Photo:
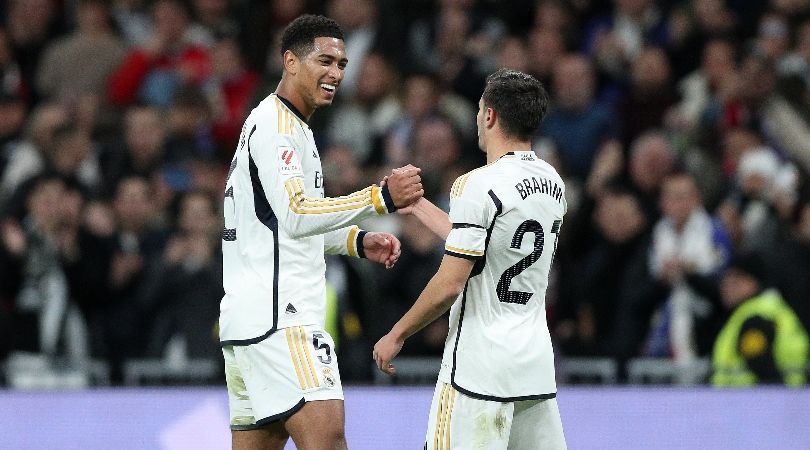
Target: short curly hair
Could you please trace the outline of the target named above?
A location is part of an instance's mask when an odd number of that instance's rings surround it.
[[[281,43],[281,53],[283,55],[288,50],[292,51],[297,57],[302,58],[311,52],[314,46],[314,40],[318,37],[331,37],[344,40],[344,33],[339,24],[332,19],[321,15],[315,15],[307,14],[300,16],[287,25],[283,33]]]
[[[542,83],[532,76],[516,70],[501,69],[487,77],[486,84],[482,98],[484,105],[496,111],[500,117],[501,127],[505,133],[522,141],[530,140],[539,127],[547,111],[549,102],[549,96]]]

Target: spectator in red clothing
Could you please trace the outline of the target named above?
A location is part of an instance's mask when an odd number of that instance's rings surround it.
[[[137,101],[157,107],[167,107],[171,102],[175,91],[184,86],[190,85],[201,86],[210,74],[210,57],[206,49],[195,45],[185,37],[190,23],[188,10],[181,0],[158,0],[153,7],[153,34],[145,44],[130,51],[123,63],[111,77],[109,87],[109,95],[112,102],[120,106],[125,106]]]
[[[242,124],[249,111],[250,104],[259,81],[259,74],[247,68],[236,39],[229,37],[218,40],[211,51],[212,63],[212,76],[205,88],[214,114],[213,135],[219,157],[225,161],[229,161],[235,149],[239,136]]]

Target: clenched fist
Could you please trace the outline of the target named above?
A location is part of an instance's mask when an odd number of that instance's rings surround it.
[[[421,169],[409,164],[409,165],[393,170],[391,174],[387,178],[386,182],[390,194],[394,204],[397,208],[408,206],[423,196],[424,192],[420,175]]]

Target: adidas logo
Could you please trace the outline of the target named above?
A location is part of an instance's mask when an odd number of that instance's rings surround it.
[[[287,304],[285,311],[288,314],[293,314],[297,313],[297,311],[295,307],[290,303]]]

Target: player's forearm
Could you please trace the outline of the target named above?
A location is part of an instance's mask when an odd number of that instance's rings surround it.
[[[420,220],[425,226],[442,239],[445,241],[452,228],[448,214],[423,197],[414,204],[412,214]]]
[[[319,198],[307,197],[300,182],[288,181],[285,185],[287,193],[288,204],[285,213],[280,219],[287,234],[294,239],[327,233],[356,223],[362,219],[388,213],[390,200],[384,198],[383,191],[375,185],[345,196],[333,198]]]
[[[417,332],[435,320],[447,311],[464,288],[464,284],[451,280],[443,279],[439,274],[435,274],[411,308],[392,328],[391,332],[398,340],[403,341]]]
[[[326,255],[347,255],[353,257],[360,257],[362,253],[362,244],[363,236],[367,233],[356,226],[349,226],[325,233],[324,235],[324,250]]]

